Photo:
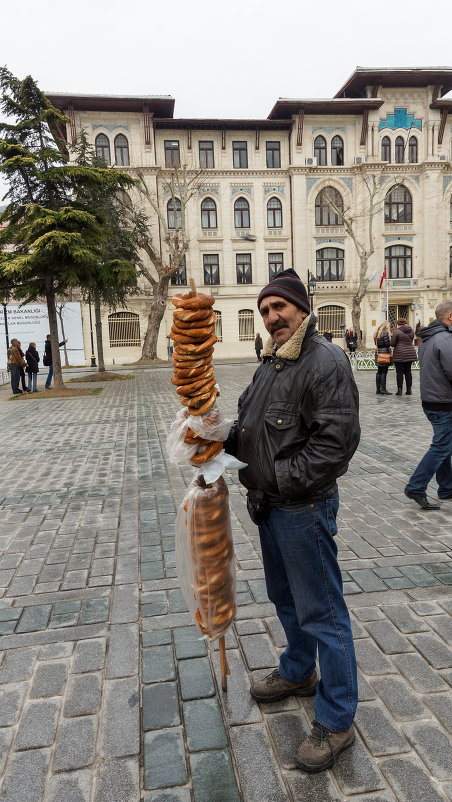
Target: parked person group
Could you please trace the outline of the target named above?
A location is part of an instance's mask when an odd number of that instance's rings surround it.
[[[390,341],[390,345],[394,348],[392,356],[396,371],[397,390],[396,395],[401,397],[403,390],[403,380],[405,377],[406,389],[406,395],[412,395],[412,375],[411,368],[412,364],[417,358],[416,350],[413,343],[414,339],[414,332],[408,322],[404,317],[397,320],[397,327],[393,332]]]
[[[39,371],[40,356],[36,348],[36,342],[30,342],[27,351],[24,353],[21,347],[21,343],[17,338],[13,338],[7,352],[7,364],[10,375],[12,391],[13,395],[26,393],[37,392],[37,375]],[[50,334],[48,334],[46,340],[43,361],[44,366],[48,367],[48,373],[45,384],[45,389],[50,389],[53,373],[53,364]],[[61,348],[67,341],[67,338],[58,344]],[[28,373],[28,384],[26,381],[25,373]],[[22,389],[20,389],[20,384],[22,384]]]

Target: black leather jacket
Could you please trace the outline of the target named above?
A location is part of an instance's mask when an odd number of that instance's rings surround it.
[[[290,360],[275,356],[265,356],[251,383],[240,398],[238,419],[234,424],[225,445],[226,450],[248,464],[239,474],[240,481],[248,490],[248,496],[272,505],[300,504],[329,497],[336,491],[336,479],[345,473],[359,442],[360,432],[358,411],[359,397],[348,359],[341,348],[328,342],[318,335],[313,314],[307,328],[298,358]]]

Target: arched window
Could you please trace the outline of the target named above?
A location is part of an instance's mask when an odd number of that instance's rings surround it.
[[[412,247],[401,245],[397,245],[385,248],[385,264],[387,272],[387,277],[390,279],[405,278],[411,278],[412,274]]]
[[[281,228],[283,224],[282,219],[282,205],[280,200],[275,197],[271,197],[267,204],[267,228]]]
[[[418,139],[414,136],[409,137],[409,163],[418,163]]]
[[[344,281],[344,249],[332,248],[329,247],[318,250],[316,254],[316,279],[319,281]]]
[[[216,316],[215,325],[215,335],[217,338],[218,342],[222,342],[222,315],[220,311],[214,310],[215,316]]]
[[[108,318],[110,347],[141,346],[139,315],[135,313],[123,311],[125,312],[117,312],[109,314]]]
[[[174,206],[173,199],[170,199],[167,204],[167,221],[169,229],[180,229],[182,224],[181,215],[181,202],[177,197],[175,200],[175,209]],[[177,222],[176,220],[176,216],[175,211],[177,214]]]
[[[234,202],[234,222],[235,228],[250,228],[250,214],[248,201],[244,198],[240,198]]]
[[[327,152],[326,141],[324,137],[319,135],[315,138],[314,143],[314,155],[317,159],[318,166],[325,166],[327,163]]]
[[[398,136],[395,141],[395,163],[400,164],[404,162],[404,141],[402,136]]]
[[[205,198],[201,204],[201,224],[203,229],[213,229],[217,228],[217,213],[216,204],[214,200],[210,198]]]
[[[344,144],[342,139],[339,135],[335,135],[331,142],[331,164],[338,166],[344,164]]]
[[[342,337],[345,326],[345,308],[335,305],[329,305],[323,307],[317,308],[316,312],[317,320],[317,327],[319,332],[322,333],[328,329],[331,329],[334,337]]]
[[[114,145],[115,143],[115,161],[118,166],[127,166],[130,164],[129,151],[129,146],[127,138],[122,134],[120,134],[115,137]]]
[[[338,212],[343,212],[343,199],[339,191],[330,186],[321,190],[318,194],[315,201],[315,226],[335,226],[343,224],[342,217]]]
[[[412,196],[408,189],[402,185],[391,187],[385,198],[384,210],[385,223],[412,223]]]
[[[110,143],[108,138],[105,134],[101,133],[96,136],[95,143],[96,156],[106,162],[105,163],[109,165],[111,161],[110,148]]]
[[[391,141],[388,136],[384,136],[381,142],[381,161],[391,162]]]
[[[250,341],[254,340],[254,311],[249,309],[243,309],[239,311],[238,315],[239,335],[239,341]]]

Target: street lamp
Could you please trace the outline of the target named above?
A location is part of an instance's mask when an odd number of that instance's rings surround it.
[[[5,333],[6,341],[6,347],[8,350],[9,346],[9,334],[8,330],[7,313],[7,304],[6,299],[2,301],[4,320]]]
[[[96,360],[94,352],[94,347],[93,330],[92,321],[91,298],[89,293],[88,297],[89,313],[90,328],[91,350],[91,367],[96,367]]]
[[[316,292],[316,286],[317,282],[313,274],[308,270],[308,281],[307,283],[308,295],[310,302],[310,306],[312,312],[313,309],[313,298]]]

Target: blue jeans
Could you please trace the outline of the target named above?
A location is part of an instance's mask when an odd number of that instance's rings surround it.
[[[425,493],[429,483],[435,473],[438,485],[438,494],[439,498],[451,497],[452,493],[452,467],[451,463],[452,447],[452,411],[433,411],[424,409],[425,414],[432,425],[434,434],[430,448],[424,456],[406,485],[406,490],[418,493]]]
[[[357,679],[356,662],[349,613],[343,597],[342,578],[337,559],[337,548],[334,538],[337,532],[336,517],[339,504],[338,493],[330,499],[300,506],[296,509],[272,507],[268,519],[259,526],[268,596],[275,606],[277,614],[286,634],[288,646],[280,658],[279,671],[282,677],[293,682],[302,682],[311,676],[315,668],[317,651],[321,676],[317,689],[314,706],[316,720],[332,732],[346,731],[352,725],[357,705]]]
[[[52,363],[49,367],[48,375],[45,383],[45,387],[48,389],[50,387],[53,375],[53,365]]]
[[[29,373],[28,376],[28,390],[31,391],[31,390],[36,391],[37,387],[37,373]],[[32,387],[33,384],[33,389]]]

